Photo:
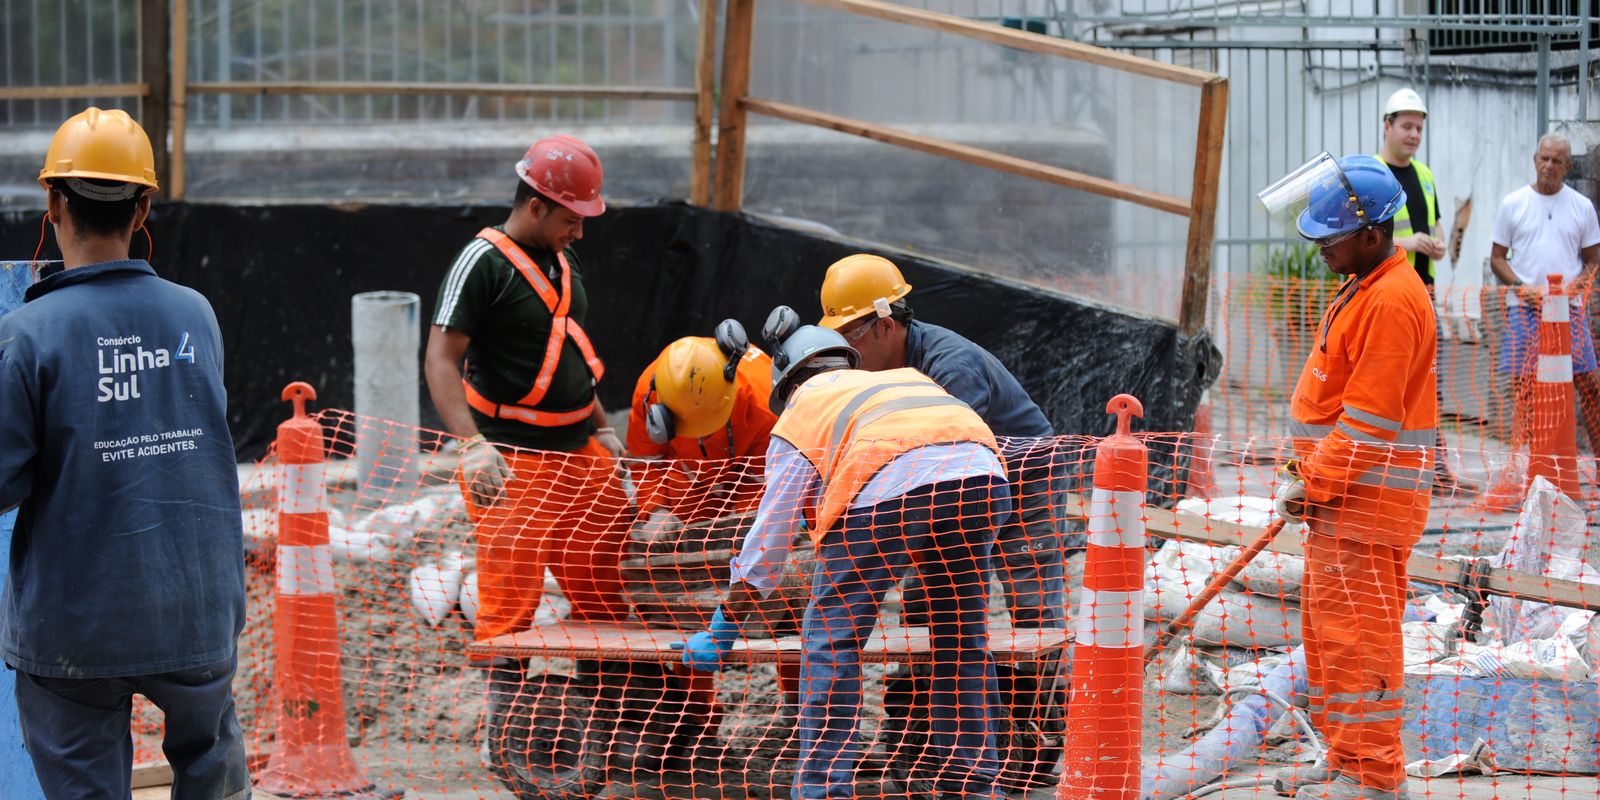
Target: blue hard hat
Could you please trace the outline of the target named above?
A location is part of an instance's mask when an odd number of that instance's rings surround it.
[[[1307,239],[1319,240],[1350,233],[1392,218],[1405,205],[1407,198],[1403,189],[1387,165],[1374,156],[1361,154],[1343,157],[1337,161],[1338,170],[1310,188],[1309,205],[1299,216],[1297,224],[1298,232]]]

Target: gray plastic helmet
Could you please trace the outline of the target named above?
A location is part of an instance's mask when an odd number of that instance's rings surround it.
[[[786,332],[780,343],[773,349],[773,385],[768,404],[775,414],[782,414],[789,396],[798,385],[800,377],[808,377],[816,372],[843,368],[854,369],[859,365],[860,355],[841,335],[834,331],[814,325],[803,325]],[[792,316],[793,311],[784,305],[773,311],[773,318],[778,318],[785,309]]]

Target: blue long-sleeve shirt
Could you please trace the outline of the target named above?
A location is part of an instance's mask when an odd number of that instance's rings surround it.
[[[946,391],[972,408],[990,428],[997,438],[1054,436],[1051,423],[1012,374],[990,353],[959,334],[942,327],[913,319],[908,326],[906,349],[907,365],[930,377]]]
[[[9,573],[0,602],[0,657],[19,670],[42,676],[88,678],[152,674],[190,668],[230,658],[244,621],[244,567],[238,479],[226,417],[221,335],[211,306],[198,293],[159,278],[145,261],[125,260],[60,271],[27,289],[25,305],[0,319],[0,509],[19,507],[9,558]]]

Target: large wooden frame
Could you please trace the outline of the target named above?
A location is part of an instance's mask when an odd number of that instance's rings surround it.
[[[1075,42],[877,0],[797,0],[809,4],[886,21],[909,25],[1200,88],[1201,93],[1191,197],[1185,200],[1082,173],[945,140],[749,96],[751,56],[755,0],[728,0],[723,52],[723,73],[713,206],[722,211],[742,210],[747,116],[748,112],[836,131],[1076,189],[1189,218],[1181,306],[1177,314],[1181,331],[1190,336],[1204,327],[1211,275],[1215,212],[1228,96],[1227,80],[1212,73],[1172,65]]]

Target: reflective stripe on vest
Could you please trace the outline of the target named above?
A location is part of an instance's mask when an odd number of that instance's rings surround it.
[[[1438,216],[1436,190],[1432,172],[1424,163],[1414,157],[1410,162],[1416,169],[1417,177],[1425,197],[1430,231],[1431,235],[1437,235]],[[1394,217],[1394,238],[1398,239],[1402,237],[1411,235],[1415,232],[1411,224],[1409,204],[1402,204],[1399,210]],[[1408,263],[1415,267],[1415,253],[1404,250]],[[1436,260],[1429,260],[1429,277],[1436,277],[1435,270]],[[1377,156],[1382,160],[1381,153]]]
[[[485,415],[542,427],[559,427],[575,424],[592,415],[593,403],[569,411],[551,412],[535,408],[548,392],[564,349],[565,339],[570,338],[583,356],[590,370],[593,382],[597,383],[604,375],[604,364],[597,356],[589,339],[579,324],[568,317],[571,295],[571,269],[562,251],[555,254],[560,269],[561,287],[559,294],[536,263],[509,236],[493,228],[484,228],[477,236],[490,243],[511,262],[539,296],[551,315],[551,332],[540,368],[528,393],[515,403],[499,403],[484,396],[463,378],[463,384],[469,405]]]

